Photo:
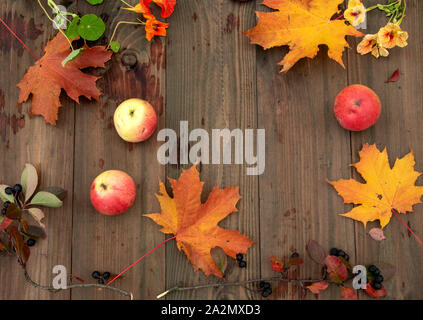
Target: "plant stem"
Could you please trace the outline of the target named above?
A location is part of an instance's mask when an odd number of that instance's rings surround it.
[[[134,300],[133,294],[131,292],[127,291],[115,287],[107,286],[109,285],[93,284],[75,284],[67,286],[63,289],[57,289],[51,286],[43,286],[32,280],[25,266],[26,265],[21,264],[22,267],[24,271],[24,274],[26,281],[34,287],[40,289],[45,290],[56,293],[57,292],[64,290],[79,288],[100,288],[110,290],[118,293],[128,297],[131,299],[129,300]]]
[[[145,23],[139,22],[122,21],[121,21],[119,22],[118,22],[114,29],[114,30],[108,45],[106,49],[107,50],[110,46],[110,45],[114,38],[117,30],[119,26],[119,25],[123,24],[140,25],[145,25]]]
[[[129,7],[133,8],[135,7],[129,4],[125,1],[124,0],[120,0],[120,1]]]
[[[175,291],[181,291],[194,290],[206,288],[211,288],[231,286],[242,286],[253,283],[258,283],[263,281],[268,282],[279,282],[294,283],[298,285],[304,289],[306,283],[313,283],[323,281],[330,283],[335,283],[329,280],[319,279],[312,280],[304,279],[289,279],[281,277],[272,277],[270,278],[256,279],[234,282],[226,282],[210,284],[205,284],[193,286],[188,286],[184,287],[178,286],[173,287],[158,295],[157,300]]]
[[[45,8],[44,7],[41,2],[41,0],[38,0],[38,3],[40,7],[41,7],[48,19],[56,25],[58,29],[67,40],[69,44],[72,51],[74,50],[72,43],[69,38],[68,38],[64,32],[56,23],[49,15]]]

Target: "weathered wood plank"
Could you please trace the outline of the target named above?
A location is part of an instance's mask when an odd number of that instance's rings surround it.
[[[170,20],[169,35],[167,39],[167,107],[166,126],[179,132],[180,120],[188,120],[189,129],[202,128],[208,131],[210,135],[212,129],[256,128],[257,122],[255,62],[255,48],[248,44],[248,40],[241,32],[251,28],[255,21],[253,3],[245,4],[220,0],[206,1],[179,1],[174,14]],[[226,228],[238,229],[256,242],[245,257],[248,264],[247,270],[238,268],[233,259],[229,258],[231,267],[225,280],[230,281],[258,277],[260,273],[258,195],[258,177],[246,176],[246,167],[242,165],[223,165],[201,164],[201,178],[205,183],[203,194],[204,202],[214,185],[222,187],[240,185],[240,193],[243,198],[239,205],[239,213],[233,213],[219,225]],[[178,283],[186,285],[219,281],[214,277],[206,278],[201,271],[194,273],[192,266],[187,260],[185,255],[177,250],[175,243],[170,243],[167,248],[166,255],[167,266],[166,279],[167,286],[171,287]],[[235,287],[222,289],[214,289],[174,293],[168,299],[206,299],[251,298],[255,296],[244,288]],[[179,176],[181,167],[168,165],[167,170],[168,177],[175,178]]]
[[[423,26],[423,4],[419,1],[407,1],[407,14],[401,26],[405,30],[409,33],[408,47],[402,48],[395,48],[391,50],[388,58],[376,59],[369,55],[363,57],[353,53],[349,58],[349,82],[362,84],[370,87],[378,94],[382,104],[382,115],[375,126],[363,132],[352,134],[352,148],[353,162],[358,161],[358,152],[361,148],[363,143],[376,144],[380,148],[387,148],[390,159],[391,166],[397,157],[402,157],[412,149],[415,155],[417,171],[423,171],[423,149],[421,143],[423,129],[420,123],[423,115],[421,106],[423,102],[421,93],[423,85],[421,75],[423,71],[423,65],[421,57],[423,53],[422,38],[420,31]],[[397,273],[393,279],[385,283],[389,298],[402,299],[423,299],[423,291],[420,285],[423,281],[420,264],[423,258],[423,252],[420,245],[401,223],[393,216],[390,223],[384,230],[387,239],[378,243],[370,238],[360,222],[356,222],[357,255],[358,261],[366,264],[381,262],[391,263],[397,267]],[[423,237],[423,206],[416,204],[414,213],[400,216],[419,236]],[[369,12],[367,33],[376,33],[380,27],[385,25],[387,21],[381,12]],[[399,81],[395,83],[384,83],[398,67],[402,73]],[[379,224],[375,223],[368,223],[367,230]],[[378,1],[369,1],[368,6]],[[354,177],[358,177],[358,173],[354,173]],[[418,185],[423,182],[419,178]]]
[[[159,116],[158,130],[164,126],[165,74],[165,49],[163,40],[157,39],[149,43],[145,38],[144,28],[137,26],[121,26],[116,35],[116,39],[121,42],[122,48],[120,53],[114,56],[108,64],[104,77],[99,83],[104,93],[99,104],[85,101],[77,109],[75,134],[76,138],[75,149],[74,230],[72,258],[72,272],[84,278],[89,278],[92,271],[97,270],[118,273],[162,241],[164,237],[148,219],[142,216],[143,213],[157,212],[159,207],[154,194],[158,189],[157,184],[158,178],[163,179],[164,168],[159,165],[156,159],[157,142],[156,134],[147,141],[139,144],[128,144],[119,137],[114,128],[113,115],[116,107],[124,100],[130,98],[142,98],[152,103]],[[109,217],[98,214],[90,204],[89,194],[90,184],[99,173],[110,169],[120,169],[131,175],[137,186],[137,196],[133,207],[127,212],[119,216]],[[151,299],[164,290],[165,268],[165,250],[157,251],[127,273],[124,279],[115,281],[114,285],[133,292],[137,299]],[[115,2],[93,7],[80,3],[81,13],[94,12],[102,16],[108,26],[106,37],[110,37],[116,23],[122,20],[131,21],[136,19],[136,14],[120,10],[121,3]],[[125,298],[110,292],[86,289],[72,291],[72,299],[114,299]]]
[[[265,51],[259,47],[257,53],[257,84],[259,127],[266,128],[266,154],[267,160],[265,173],[260,178],[260,236],[262,271],[262,276],[271,276],[275,274],[271,269],[269,258],[274,255],[279,256],[289,255],[295,251],[305,258],[305,264],[293,275],[302,278],[320,276],[320,267],[311,260],[306,253],[305,247],[310,238],[316,240],[325,248],[338,247],[346,251],[354,262],[354,225],[336,215],[343,210],[343,206],[326,180],[349,176],[348,164],[350,160],[350,134],[338,125],[333,115],[333,103],[336,93],[347,85],[347,72],[334,61],[327,58],[327,48],[322,46],[318,56],[312,60],[303,59],[285,74],[280,74],[276,63],[281,60],[285,51],[278,48]],[[272,299],[301,299],[301,290],[296,286],[282,284],[273,288]],[[336,288],[320,294],[321,298],[339,298],[340,290]],[[257,9],[265,12],[265,7],[258,4]]]
[[[29,118],[30,102],[17,108],[19,90],[16,85],[35,60],[9,32],[0,23],[0,62],[2,71],[0,75],[0,156],[1,182],[13,185],[20,182],[20,176],[25,164],[30,163],[41,166],[41,187],[59,186],[69,190],[69,196],[64,202],[64,206],[59,209],[43,209],[46,216],[45,220],[48,236],[46,240],[39,240],[31,250],[31,256],[28,263],[28,269],[33,280],[44,285],[50,285],[53,277],[52,270],[55,265],[64,265],[70,268],[71,255],[73,167],[74,127],[74,102],[62,96],[62,107],[59,113],[59,120],[56,127],[46,124],[42,117]],[[36,2],[8,1],[0,3],[0,15],[37,56],[42,56],[44,46],[54,33],[52,26],[42,13]],[[14,257],[0,257],[0,299],[69,299],[71,292],[51,293],[31,287],[25,281],[23,274]]]

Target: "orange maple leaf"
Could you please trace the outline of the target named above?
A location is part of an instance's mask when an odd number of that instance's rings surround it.
[[[382,228],[388,224],[392,215],[392,209],[404,214],[413,211],[413,205],[421,203],[420,199],[423,194],[423,186],[415,186],[416,179],[422,174],[414,170],[415,161],[412,151],[401,159],[397,159],[392,169],[390,168],[386,147],[381,153],[375,145],[371,145],[365,144],[359,153],[360,161],[353,165],[367,183],[360,183],[353,179],[328,182],[334,186],[339,195],[343,197],[345,203],[352,203],[358,205],[349,212],[341,215],[362,222],[365,227],[368,221],[379,220]]]
[[[163,184],[160,180],[160,194],[156,195],[160,203],[162,212],[158,213],[145,215],[163,227],[160,231],[167,234],[175,234],[178,248],[184,251],[196,271],[200,269],[208,276],[212,274],[223,278],[222,273],[215,264],[210,252],[214,247],[220,247],[229,256],[236,258],[236,253],[246,253],[247,249],[252,246],[253,242],[238,231],[224,229],[218,226],[219,222],[233,212],[238,212],[236,205],[240,198],[239,187],[221,189],[214,187],[205,203],[201,203],[201,195],[204,182],[200,181],[199,174],[195,166],[183,171],[178,180],[169,179],[174,195],[173,199],[169,196]]]
[[[256,12],[259,20],[257,25],[246,33],[252,43],[260,45],[265,49],[280,46],[289,45],[290,51],[279,64],[283,66],[282,72],[286,72],[299,60],[304,57],[314,58],[319,50],[319,45],[324,44],[328,46],[328,56],[336,61],[344,67],[342,56],[345,47],[349,48],[348,44],[344,38],[348,35],[359,37],[364,35],[353,27],[346,24],[344,20],[330,20],[332,16],[338,12],[338,5],[345,1],[342,0],[264,0],[262,4],[278,11],[270,12]]]
[[[104,67],[106,62],[110,59],[112,52],[106,51],[104,46],[86,47],[80,56],[73,61],[68,62],[63,68],[62,62],[71,52],[67,39],[60,32],[45,46],[45,55],[30,68],[17,86],[20,88],[19,103],[27,101],[31,93],[32,95],[31,115],[42,115],[48,123],[55,125],[58,118],[58,110],[61,105],[60,98],[61,89],[63,88],[71,99],[79,103],[79,96],[84,96],[89,99],[93,98],[98,101],[101,92],[96,86],[97,77],[83,73],[80,69],[91,67]]]

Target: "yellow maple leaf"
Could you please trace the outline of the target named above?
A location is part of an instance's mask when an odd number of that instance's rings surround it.
[[[352,164],[367,183],[363,184],[353,179],[328,182],[334,186],[339,195],[343,197],[345,203],[352,203],[358,205],[349,212],[341,215],[361,222],[365,225],[370,221],[379,220],[382,228],[388,224],[392,215],[392,209],[404,214],[413,211],[413,205],[421,203],[420,199],[423,194],[423,187],[415,185],[416,180],[422,174],[414,170],[415,161],[412,151],[402,158],[397,160],[391,170],[386,147],[381,153],[375,145],[371,145],[365,144],[359,153],[360,159],[359,163]]]
[[[169,196],[163,183],[160,181],[160,195],[157,195],[162,212],[158,213],[145,215],[163,227],[160,232],[174,234],[176,238],[178,249],[184,251],[196,271],[201,268],[207,276],[213,274],[219,277],[223,277],[222,273],[216,265],[211,255],[211,248],[220,247],[228,255],[236,259],[236,253],[246,253],[247,249],[254,243],[247,237],[235,230],[227,230],[219,227],[218,223],[231,213],[238,211],[236,205],[240,198],[239,187],[221,189],[214,187],[205,203],[201,203],[201,196],[203,184],[200,180],[196,166],[192,166],[189,170],[183,170],[179,180],[169,179],[174,195],[173,199]]]
[[[336,61],[344,67],[342,57],[345,47],[349,48],[348,44],[344,38],[348,35],[359,37],[364,35],[353,27],[346,24],[344,20],[330,20],[332,16],[338,12],[338,6],[344,0],[264,0],[262,4],[273,9],[278,10],[273,12],[256,12],[259,20],[257,25],[246,33],[252,43],[257,44],[267,49],[278,46],[289,45],[290,51],[279,64],[283,66],[282,72],[286,72],[299,60],[304,57],[314,58],[319,50],[319,45],[324,44],[328,46],[328,56]]]

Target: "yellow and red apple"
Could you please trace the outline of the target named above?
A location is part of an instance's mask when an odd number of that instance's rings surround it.
[[[90,197],[92,204],[97,211],[106,215],[118,215],[128,210],[132,205],[135,199],[136,193],[136,189],[134,181],[129,175],[122,171],[118,170],[110,170],[102,173],[96,177],[91,186]]]
[[[334,112],[338,121],[343,128],[353,131],[361,131],[370,127],[376,123],[381,113],[381,103],[376,93],[371,89],[363,85],[356,84],[348,86],[337,95],[334,106]]]
[[[149,138],[155,131],[157,124],[157,116],[155,111],[151,104],[144,100],[133,98],[135,99],[129,99],[121,103],[115,111],[114,116],[114,124],[118,134],[123,140],[134,143],[143,141]]]

